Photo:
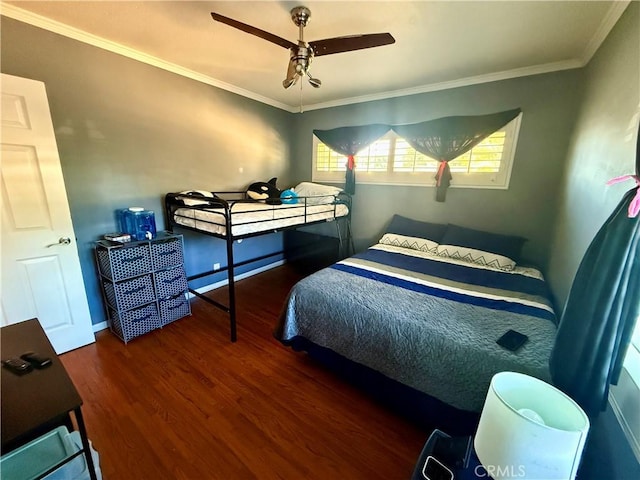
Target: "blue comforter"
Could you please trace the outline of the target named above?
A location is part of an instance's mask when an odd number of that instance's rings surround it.
[[[463,410],[481,411],[491,377],[497,372],[508,370],[521,372],[549,381],[548,360],[556,333],[555,319],[545,283],[537,270],[517,268],[508,273],[393,246],[378,244],[370,249],[305,278],[293,287],[281,316],[278,334],[283,344],[299,336],[382,373],[389,377]],[[528,336],[528,341],[515,353],[496,345],[496,340],[510,328]]]

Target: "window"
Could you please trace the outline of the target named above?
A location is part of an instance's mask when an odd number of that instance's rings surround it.
[[[640,317],[636,321],[635,329],[628,349],[624,361],[624,367],[622,371],[617,385],[611,387],[610,396],[609,398],[612,410],[617,418],[624,433],[639,462],[640,460],[640,422],[638,422],[638,405],[640,401]]]
[[[640,389],[640,317],[636,321],[634,332],[625,358],[624,365],[632,378]]]
[[[394,132],[390,131],[368,147],[359,152],[355,157],[357,179],[358,183],[405,185],[435,185],[435,177],[439,164],[436,160],[418,152]],[[452,187],[464,187],[504,189],[508,188],[511,171],[520,124],[521,114],[502,129],[494,133],[466,153],[448,163],[452,174]],[[340,183],[344,181],[347,158],[333,151],[314,136],[313,141],[313,181]]]

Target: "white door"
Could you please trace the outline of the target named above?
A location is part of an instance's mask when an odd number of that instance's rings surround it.
[[[2,101],[1,118],[2,129],[0,166],[1,174],[1,266],[0,289],[1,299],[0,324],[6,325],[37,317],[58,354],[95,341],[80,265],[74,232],[44,83],[2,74],[0,89]]]

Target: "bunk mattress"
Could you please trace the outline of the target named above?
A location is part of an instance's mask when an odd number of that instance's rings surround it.
[[[322,221],[328,221],[348,215],[349,211],[347,205],[341,204],[325,204],[313,205],[293,204],[271,205],[263,203],[245,202],[234,204],[231,210],[232,237],[275,230],[293,226]],[[214,208],[200,209],[184,207],[176,209],[173,216],[176,224],[223,236],[227,234],[226,230],[225,213],[224,208]]]
[[[297,336],[384,374],[388,377],[460,409],[475,412],[481,410],[491,378],[497,372],[507,370],[522,372],[549,382],[548,361],[556,333],[555,317],[542,275],[535,269],[517,267],[509,272],[494,270],[451,258],[442,258],[433,254],[389,245],[377,244],[366,251],[306,277],[294,286],[285,305],[275,335],[285,345],[294,345]],[[529,336],[527,343],[515,353],[496,345],[496,340],[510,328]]]

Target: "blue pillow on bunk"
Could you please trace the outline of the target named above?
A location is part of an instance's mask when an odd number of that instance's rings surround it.
[[[497,234],[449,224],[440,244],[460,246],[489,252],[513,259],[517,264],[520,258],[521,250],[527,239],[517,236]]]
[[[415,220],[395,214],[386,230],[387,233],[394,233],[400,235],[412,237],[423,238],[433,241],[440,244],[447,228],[447,224],[439,224]]]

